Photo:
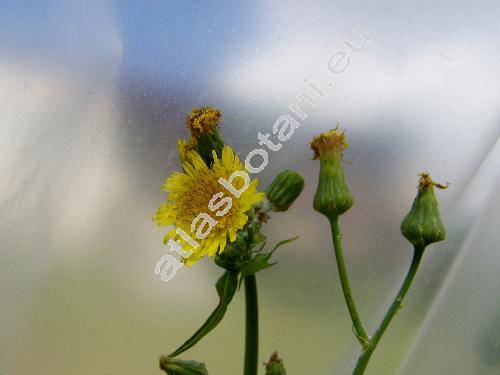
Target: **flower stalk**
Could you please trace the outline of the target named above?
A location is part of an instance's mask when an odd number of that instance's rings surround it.
[[[258,343],[259,337],[258,333],[259,329],[258,314],[258,306],[257,287],[255,274],[244,277],[245,290],[246,312],[245,341],[244,375],[257,375],[258,361]]]
[[[393,318],[400,308],[404,298],[411,286],[423,256],[424,251],[424,247],[415,247],[412,261],[407,274],[396,296],[375,333],[371,338],[368,345],[365,346],[363,351],[357,362],[353,375],[363,375],[370,359],[380,340]]]
[[[342,248],[342,237],[339,225],[339,216],[333,216],[329,218],[331,226],[332,238],[339,275],[345,301],[352,321],[354,331],[357,338],[363,348],[367,348],[369,345],[369,339],[365,329],[364,328],[362,323],[353,298],[348,278],[348,276],[344,260]]]
[[[339,217],[353,206],[354,200],[345,181],[344,174],[342,168],[343,151],[348,147],[344,134],[336,128],[315,137],[311,143],[311,147],[314,153],[313,159],[320,159],[320,170],[318,186],[314,198],[313,206],[315,210],[326,216],[330,222],[332,235],[333,244],[339,276],[345,301],[353,324],[353,329],[358,340],[363,347],[367,346],[369,342],[368,336],[363,326],[353,298],[345,264],[342,247],[342,236],[339,224]]]

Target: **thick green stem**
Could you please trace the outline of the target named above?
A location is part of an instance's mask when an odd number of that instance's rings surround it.
[[[423,255],[424,249],[423,247],[415,247],[412,262],[408,272],[403,282],[401,287],[394,300],[383,319],[379,327],[371,339],[369,346],[365,347],[362,354],[359,358],[353,373],[353,375],[360,375],[364,374],[367,365],[377,345],[392,319],[399,309],[403,300],[409,289],[414,278]]]
[[[258,304],[256,278],[255,275],[250,275],[244,278],[245,289],[246,311],[246,322],[245,345],[244,375],[257,375],[258,361]]]
[[[354,302],[349,283],[346,269],[343,256],[342,245],[342,237],[339,225],[339,217],[336,215],[329,218],[331,226],[333,243],[339,275],[343,292],[356,335],[359,341],[363,347],[366,347],[369,343],[367,334],[363,326]]]

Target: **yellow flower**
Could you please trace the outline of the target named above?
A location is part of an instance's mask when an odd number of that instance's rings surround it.
[[[192,137],[190,137],[189,141],[187,141],[183,139],[178,140],[177,143],[178,150],[181,163],[183,163],[188,160],[189,152],[195,150],[196,148],[197,140]]]
[[[213,151],[214,164],[209,168],[196,151],[186,150],[182,162],[184,172],[175,172],[167,178],[162,189],[168,193],[167,201],[162,204],[155,215],[154,220],[157,224],[164,226],[172,225],[183,230],[199,243],[198,247],[192,247],[186,242],[182,242],[182,246],[185,251],[192,251],[191,255],[183,260],[186,265],[191,265],[203,256],[213,256],[218,252],[224,251],[228,238],[231,243],[236,239],[237,231],[243,228],[249,218],[245,213],[251,206],[264,198],[264,194],[257,191],[258,179],[251,181],[246,190],[238,197],[234,196],[218,182],[219,178],[229,179],[233,172],[244,171],[244,167],[238,157],[227,144],[223,149],[220,160]],[[208,235],[200,240],[192,234],[192,222],[200,213],[207,213],[216,223],[211,229]],[[223,193],[224,198],[220,195],[218,200],[219,204],[223,199],[231,200],[231,204],[212,210],[214,203],[209,208],[209,203],[215,195]],[[233,180],[233,186],[237,189],[241,189],[246,182],[240,176]],[[175,227],[169,231],[165,237],[164,242],[176,237]],[[227,212],[220,216],[221,211],[225,211],[228,207]]]

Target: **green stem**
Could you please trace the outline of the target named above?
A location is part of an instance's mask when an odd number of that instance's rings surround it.
[[[392,319],[399,309],[403,300],[409,289],[414,278],[423,255],[424,249],[423,247],[415,247],[412,261],[408,272],[404,280],[400,289],[377,330],[370,341],[370,345],[363,350],[363,352],[359,358],[353,373],[353,375],[360,375],[364,374],[367,365],[377,345]]]
[[[258,304],[256,278],[255,275],[250,275],[244,278],[246,307],[246,322],[245,345],[244,375],[257,375],[258,359]]]
[[[356,335],[359,341],[364,348],[370,343],[366,332],[363,326],[354,302],[349,283],[346,269],[343,256],[342,245],[342,237],[338,221],[339,217],[336,215],[330,218],[333,244],[335,252],[337,266],[344,296],[351,318]]]

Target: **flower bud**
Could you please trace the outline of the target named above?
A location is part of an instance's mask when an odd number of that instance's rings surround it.
[[[284,170],[277,176],[267,189],[266,194],[267,198],[272,205],[273,211],[280,212],[286,211],[301,193],[304,188],[304,179],[297,173],[291,170]]]
[[[313,159],[320,159],[320,171],[318,187],[315,194],[313,203],[314,209],[330,218],[336,216],[341,215],[352,207],[354,200],[345,181],[341,164],[343,159],[343,151],[349,146],[345,140],[344,132],[340,132],[336,128],[315,137],[311,143],[311,147],[314,153]]]
[[[194,361],[188,361],[172,358],[165,356],[160,356],[160,369],[164,371],[169,375],[208,375],[208,372],[204,364]]]
[[[440,215],[438,202],[435,196],[434,187],[444,189],[448,187],[432,181],[428,173],[422,173],[419,183],[418,193],[409,212],[401,223],[401,231],[404,237],[416,247],[424,248],[432,243],[444,240],[446,236],[446,232],[445,227]]]
[[[271,357],[269,361],[265,366],[266,370],[265,375],[286,375],[286,371],[283,365],[283,361],[279,358],[277,352],[274,352]]]
[[[212,150],[215,150],[217,155],[221,156],[222,151],[224,144],[219,132],[219,126],[222,114],[221,111],[213,107],[194,107],[191,112],[187,117],[187,125],[190,130],[192,138],[196,141],[197,150],[200,155],[207,165],[211,165],[213,162]]]

